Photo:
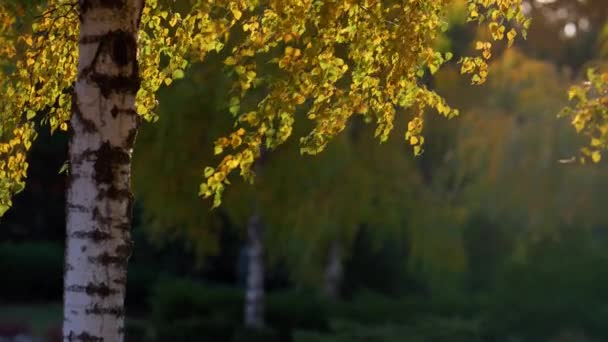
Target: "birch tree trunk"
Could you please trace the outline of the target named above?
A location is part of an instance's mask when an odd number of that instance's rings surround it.
[[[70,178],[67,190],[67,231],[64,288],[64,314],[63,341],[112,342],[124,341],[124,304],[127,264],[133,247],[130,234],[133,197],[130,190],[131,166],[131,156],[138,125],[138,118],[135,108],[135,97],[140,85],[137,61],[137,43],[138,31],[144,0],[79,0],[80,26],[78,76],[73,97],[71,125],[73,130],[69,148],[70,168]]]
[[[328,256],[328,261],[327,266],[325,272],[325,286],[324,290],[327,297],[333,300],[337,300],[339,297],[340,289],[343,277],[342,253],[341,248],[341,244],[336,240],[331,244]]]
[[[248,238],[248,264],[246,284],[245,309],[244,312],[245,326],[252,328],[260,328],[264,326],[264,272],[263,249],[263,236],[261,219],[258,213],[254,213],[249,220],[247,228]]]

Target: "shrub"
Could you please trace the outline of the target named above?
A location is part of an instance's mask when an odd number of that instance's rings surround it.
[[[336,321],[332,324],[333,332],[330,334],[320,334],[315,332],[303,331],[299,331],[294,334],[294,342],[356,342],[360,341],[387,342],[400,342],[404,341],[413,342],[424,342],[428,341],[439,342],[477,342],[482,341],[477,329],[476,323],[471,321],[462,321],[450,319],[438,319],[426,318],[413,325],[403,324],[393,324],[389,323],[381,324],[364,324],[356,322],[341,320]]]
[[[164,279],[159,282],[154,289],[150,302],[152,313],[152,321],[156,329],[157,341],[173,340],[178,341],[230,341],[233,334],[238,328],[242,320],[242,308],[244,304],[242,290],[235,288],[205,286],[190,280]]]
[[[234,322],[226,321],[216,318],[208,318],[195,317],[191,318],[184,318],[170,322],[157,324],[155,336],[157,341],[201,342],[208,341],[210,342],[223,341],[230,341],[235,327]]]
[[[160,336],[167,337],[172,333],[179,333],[185,340],[190,336],[204,338],[211,336],[216,336],[216,341],[227,341],[234,339],[265,337],[270,339],[273,335],[280,341],[290,341],[292,332],[297,329],[328,331],[328,314],[322,298],[313,292],[289,291],[268,294],[266,298],[266,316],[267,326],[273,328],[254,332],[240,327],[243,319],[244,293],[243,289],[227,287],[216,287],[208,286],[185,279],[165,279],[159,281],[152,292],[150,303],[152,314],[152,319]],[[197,329],[191,333],[184,332],[189,329]]]
[[[424,307],[424,302],[418,298],[406,298],[390,297],[371,291],[359,291],[350,301],[338,303],[333,309],[333,316],[350,321],[371,324],[398,323],[403,323],[421,313]]]
[[[149,324],[145,321],[141,320],[137,320],[127,317],[125,324],[125,341],[130,342],[145,342],[150,341],[150,337],[151,333]]]
[[[62,297],[63,277],[63,264],[64,252],[62,246],[58,244],[46,242],[10,243],[0,243],[0,272],[3,276],[0,282],[0,299],[7,301],[23,301],[58,300]]]
[[[190,280],[182,279],[163,279],[158,282],[153,291],[150,303],[154,319],[164,322],[181,320],[193,317],[201,317],[222,316],[235,318],[237,322],[241,319],[244,302],[243,291],[237,288],[207,286]]]
[[[602,250],[595,250],[591,242],[579,237],[575,233],[556,241],[540,241],[530,245],[528,259],[510,263],[500,278],[501,282],[493,298],[488,324],[494,336],[503,336],[508,333],[518,337],[524,341],[534,341],[543,340],[559,334],[561,330],[579,331],[591,338],[608,339],[608,330],[605,323],[608,318],[608,296],[603,285],[608,282],[608,260]]]
[[[285,340],[280,339],[276,331],[270,328],[254,329],[247,328],[243,327],[235,332],[232,342],[284,342]]]
[[[329,322],[327,306],[322,298],[314,292],[309,292],[293,290],[269,294],[267,298],[266,315],[268,324],[276,329],[282,341],[289,341],[294,330],[302,330],[327,331],[329,327]]]
[[[128,278],[126,288],[126,306],[130,312],[137,311],[142,311],[147,312],[149,309],[149,300],[152,290],[158,278],[158,273],[154,269],[152,265],[143,265],[135,264],[131,266],[130,265],[127,276]]]

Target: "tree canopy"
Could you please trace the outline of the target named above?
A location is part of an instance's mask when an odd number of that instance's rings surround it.
[[[144,9],[139,45],[139,69],[143,82],[137,97],[137,111],[144,119],[155,120],[156,90],[181,78],[191,61],[205,59],[209,52],[220,51],[225,45],[233,47],[224,62],[232,76],[232,96],[230,110],[239,124],[234,132],[215,142],[216,154],[226,153],[217,167],[204,169],[205,181],[199,191],[204,197],[214,196],[218,206],[230,173],[238,168],[243,176],[250,178],[252,162],[259,156],[261,147],[276,148],[290,136],[297,106],[305,108],[306,117],[314,122],[314,128],[301,139],[302,152],[319,153],[331,138],[343,130],[352,115],[363,114],[367,120],[377,124],[376,135],[384,141],[393,127],[393,122],[398,109],[412,109],[405,137],[419,154],[424,140],[421,135],[424,108],[433,108],[449,118],[459,113],[420,81],[426,72],[433,73],[452,56],[450,52],[435,50],[435,40],[447,26],[445,18],[450,1],[299,1],[192,1],[178,5],[162,1],[148,0]],[[13,19],[15,9],[4,4],[0,36],[13,44],[3,44],[2,58],[16,66],[2,74],[2,87],[7,95],[2,104],[2,152],[0,203],[4,212],[10,205],[10,196],[22,188],[27,166],[25,154],[35,136],[35,121],[40,120],[50,123],[51,129],[67,130],[71,101],[71,88],[76,76],[78,16],[76,3],[66,0],[49,0],[37,10],[39,14],[30,30],[16,33]],[[490,34],[487,41],[476,43],[480,56],[462,58],[462,72],[472,74],[473,83],[482,83],[487,75],[487,59],[491,57],[492,41],[506,39],[511,43],[519,32],[524,36],[530,21],[522,13],[519,0],[469,0],[468,5],[468,20],[486,24]],[[264,89],[261,101],[247,96],[253,88]]]

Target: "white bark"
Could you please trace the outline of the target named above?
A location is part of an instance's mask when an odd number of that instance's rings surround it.
[[[71,125],[73,132],[70,143],[70,180],[67,191],[67,229],[64,289],[64,314],[63,341],[110,342],[119,342],[123,340],[124,330],[124,304],[127,264],[132,248],[130,234],[132,203],[130,184],[131,153],[138,125],[138,117],[135,111],[135,97],[140,85],[137,63],[137,40],[140,17],[145,0],[80,0],[80,28],[78,78],[74,88]]]
[[[325,272],[325,293],[330,299],[335,300],[339,298],[340,288],[342,283],[343,275],[342,253],[341,249],[341,245],[338,241],[334,241],[331,245],[328,255],[328,261],[327,266]]]
[[[248,264],[246,284],[245,309],[244,311],[245,317],[245,326],[253,328],[260,328],[264,326],[264,272],[263,249],[263,235],[260,216],[255,212],[249,220],[247,228],[248,238]]]

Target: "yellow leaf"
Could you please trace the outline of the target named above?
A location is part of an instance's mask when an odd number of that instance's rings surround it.
[[[238,20],[241,18],[242,14],[242,12],[237,8],[232,8],[231,11],[235,19]]]
[[[598,163],[601,159],[601,155],[599,151],[594,151],[591,155],[591,157],[593,161],[593,162]]]
[[[507,34],[508,42],[508,46],[511,47],[517,34],[517,32],[513,29],[511,29]]]

